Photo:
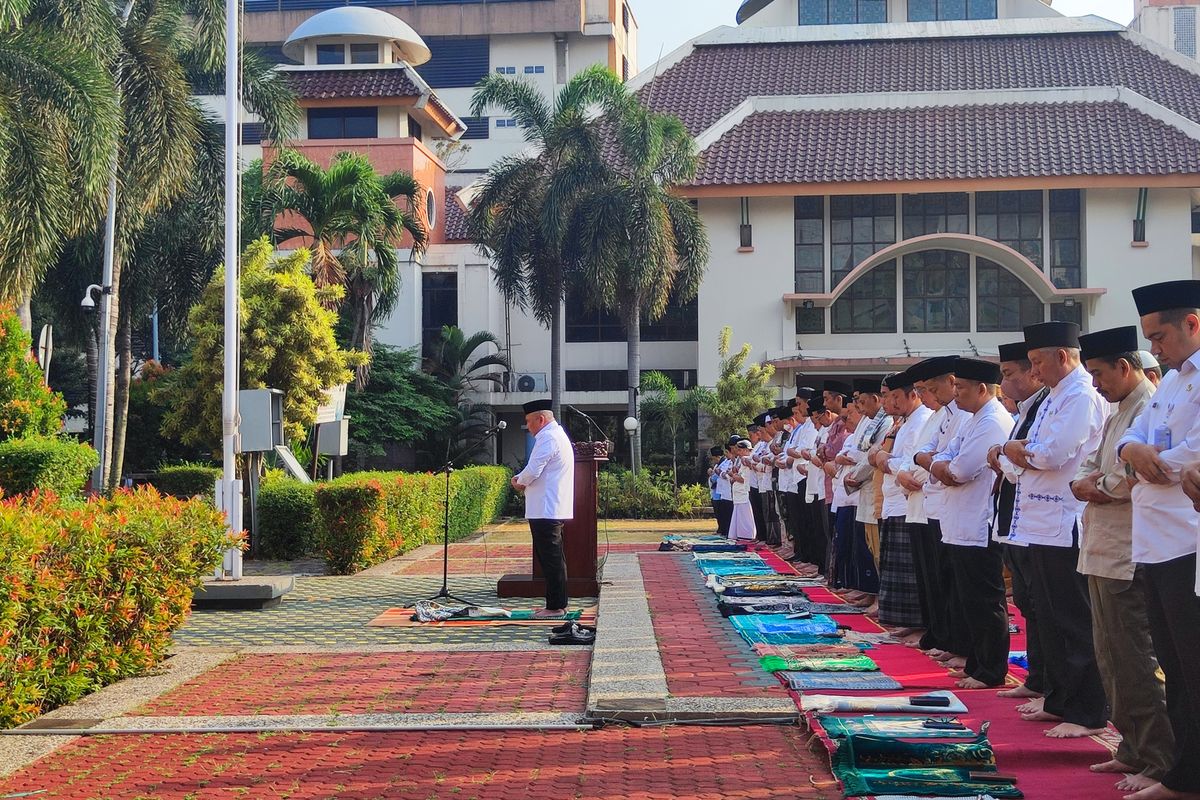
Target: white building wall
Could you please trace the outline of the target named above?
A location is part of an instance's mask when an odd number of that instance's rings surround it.
[[[1200,39],[1200,9],[1197,3],[1188,2],[1170,6],[1151,6],[1139,4],[1137,15],[1130,24],[1130,28],[1138,31],[1150,39],[1165,47],[1193,58],[1198,56],[1197,44]],[[1184,10],[1177,13],[1176,9],[1190,9],[1190,16]]]
[[[799,18],[799,0],[776,0],[742,23],[744,27],[768,27],[797,26]],[[1004,19],[1050,17],[1063,16],[1041,0],[997,0],[997,18]],[[888,22],[907,22],[908,0],[887,0],[887,10]]]

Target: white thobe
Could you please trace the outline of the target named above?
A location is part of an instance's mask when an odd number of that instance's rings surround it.
[[[534,446],[526,466],[517,476],[517,482],[525,486],[526,519],[573,520],[574,480],[574,453],[572,445],[565,431],[556,420],[546,425],[536,434]]]
[[[987,547],[989,543],[989,525],[992,507],[990,499],[995,476],[986,462],[990,448],[1007,440],[1013,420],[999,400],[993,398],[960,426],[958,432],[945,451],[934,457],[934,462],[948,462],[951,476],[959,485],[945,487],[942,495],[943,503],[940,521],[942,541],[948,544],[976,547]]]

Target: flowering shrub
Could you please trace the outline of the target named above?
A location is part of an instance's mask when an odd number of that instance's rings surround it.
[[[90,446],[63,438],[43,436],[31,436],[0,442],[0,488],[7,497],[39,490],[52,492],[63,497],[72,497],[80,494],[91,472],[98,463],[98,455]]]
[[[349,574],[394,557],[426,543],[441,540],[445,494],[444,475],[376,472],[350,474],[316,487],[314,494],[317,540],[332,572],[336,574]],[[504,507],[509,490],[510,471],[503,467],[471,467],[451,474],[450,538],[454,542],[466,537],[494,519]]]
[[[215,568],[228,541],[223,518],[206,503],[165,498],[149,487],[82,504],[62,506],[51,493],[0,501],[0,727],[16,725],[119,679],[140,674],[163,659],[172,633],[187,617],[195,585]]]
[[[53,392],[45,385],[42,370],[31,356],[32,339],[21,327],[17,315],[10,306],[0,306],[0,441],[10,438],[29,435],[52,435],[59,432],[67,408],[61,396]]]

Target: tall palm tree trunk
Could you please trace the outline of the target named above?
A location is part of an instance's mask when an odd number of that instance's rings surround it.
[[[639,303],[631,303],[633,311],[626,323],[627,345],[627,378],[628,392],[627,415],[641,422],[639,414],[639,395],[641,379],[640,375],[641,341]],[[640,425],[632,434],[632,470],[639,471],[642,459],[641,455],[642,430]]]
[[[16,310],[20,326],[24,330],[32,334],[31,290],[23,293],[23,297],[17,306]],[[36,348],[37,342],[35,338],[34,343]]]
[[[130,313],[126,313],[120,321],[117,339],[117,370],[113,395],[114,419],[108,487],[111,490],[119,487],[123,470],[123,464],[128,418],[129,397],[132,363],[132,322]]]
[[[98,373],[98,331],[90,328],[86,340],[86,365],[88,380],[88,413],[87,417],[89,429],[94,430],[97,412],[96,405],[96,392]]]
[[[555,306],[551,320],[551,392],[552,412],[556,419],[561,419],[561,409],[563,389],[562,348],[563,303],[559,301]]]
[[[110,317],[107,329],[101,329],[100,335],[106,337],[107,346],[100,348],[108,354],[108,364],[98,364],[97,379],[107,381],[110,388],[106,393],[105,409],[97,409],[97,414],[103,414],[104,424],[104,450],[106,462],[105,469],[109,471],[100,490],[105,491],[116,485],[111,472],[115,418],[115,397],[114,364],[117,353],[118,337],[118,330],[120,322],[120,290],[122,255],[120,241],[115,246],[111,292],[108,298],[110,305]]]

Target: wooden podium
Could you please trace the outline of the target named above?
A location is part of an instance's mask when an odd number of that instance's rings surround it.
[[[568,595],[572,597],[595,597],[600,593],[597,578],[597,541],[598,475],[600,464],[608,461],[608,442],[583,442],[574,444],[575,461],[574,476],[574,519],[564,522],[563,539],[568,579],[567,585]],[[545,583],[542,571],[536,557],[531,554],[532,574],[507,574],[497,582],[498,597],[542,597],[545,593]]]

